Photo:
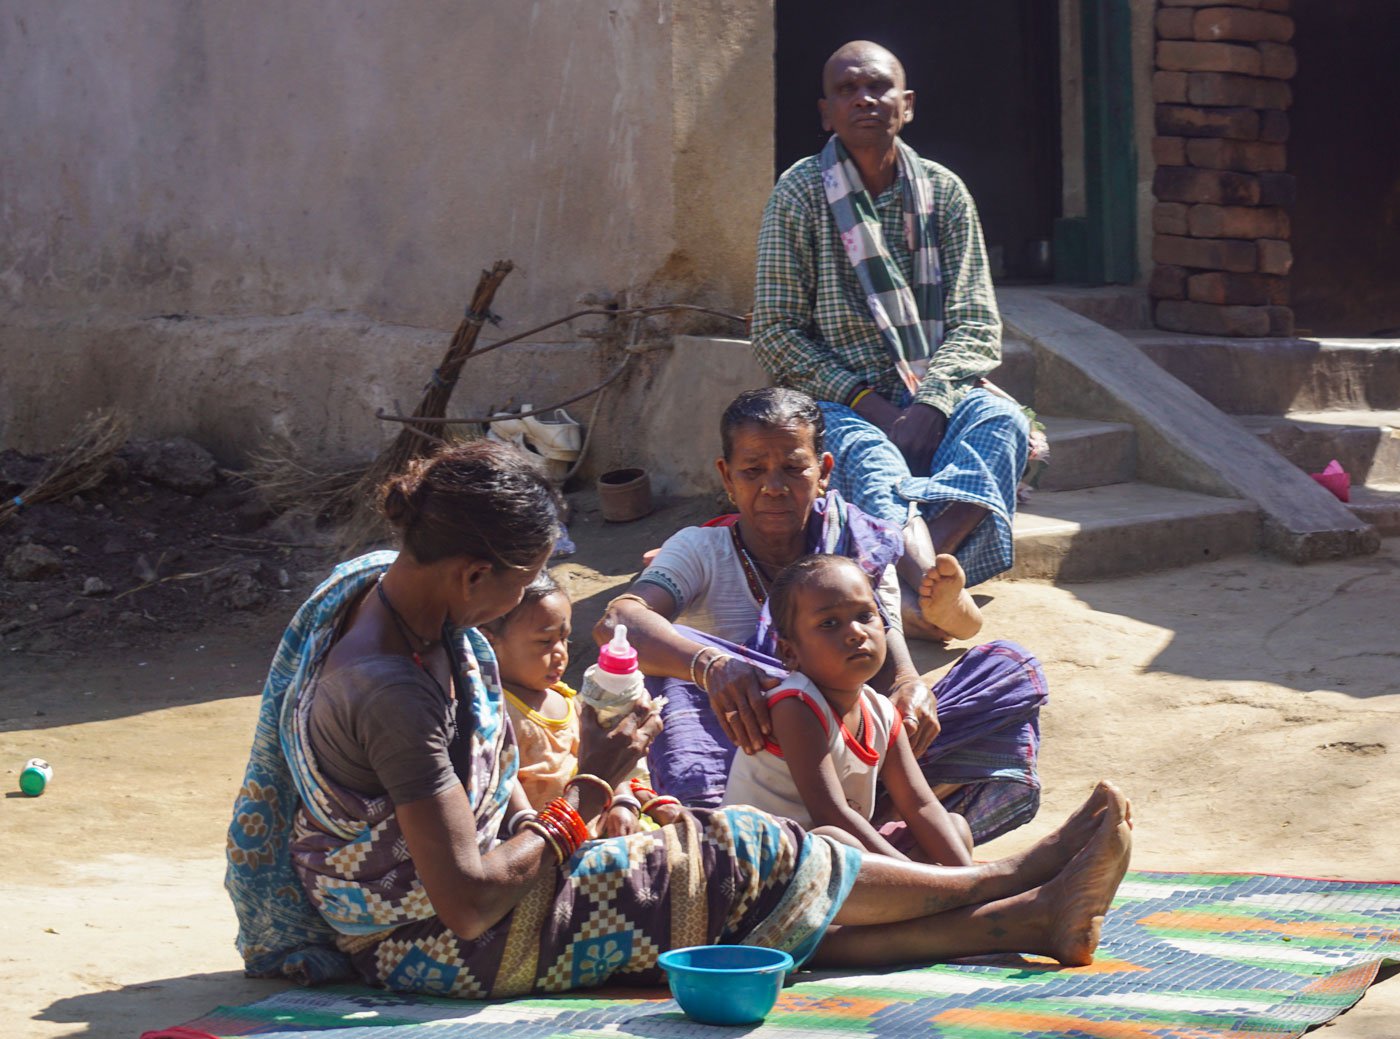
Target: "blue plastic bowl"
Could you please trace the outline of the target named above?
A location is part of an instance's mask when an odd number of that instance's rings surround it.
[[[721,1025],[747,1024],[761,1021],[774,1006],[787,974],[796,964],[787,952],[754,946],[732,945],[712,945],[678,949],[662,953],[658,962],[667,972],[672,994],[687,1015],[700,1022]]]

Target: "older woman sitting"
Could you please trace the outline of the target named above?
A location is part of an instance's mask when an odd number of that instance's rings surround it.
[[[594,632],[601,645],[616,624],[625,624],[656,695],[666,695],[665,730],[653,746],[649,765],[658,789],[694,806],[719,805],[735,748],[756,754],[770,731],[764,695],[784,672],[776,658],[766,611],[767,588],[782,567],[811,552],[834,552],[854,558],[875,585],[887,624],[889,652],[886,667],[871,685],[890,698],[900,713],[929,784],[949,810],[964,816],[976,841],[988,840],[1031,819],[1038,808],[1038,711],[1048,698],[1044,677],[1036,659],[1012,642],[994,642],[971,649],[930,694],[912,662],[901,631],[897,567],[905,554],[902,531],[851,506],[827,486],[834,461],[823,449],[824,416],[814,400],[796,390],[775,387],[745,392],[729,405],[720,421],[723,456],[716,464],[739,516],[732,525],[685,528],[667,540],[626,594],[613,600]],[[924,619],[946,628],[965,623],[962,573],[952,556],[939,556],[919,581]]]
[[[649,708],[640,707],[608,733],[586,709],[581,720],[580,774],[538,814],[529,810],[516,777],[517,754],[491,646],[474,627],[510,610],[548,559],[557,530],[556,498],[527,456],[511,447],[480,441],[444,452],[390,483],[384,509],[401,535],[403,551],[374,553],[340,565],[298,611],[284,637],[265,686],[253,751],[229,829],[227,885],[240,918],[238,943],[250,974],[314,982],[352,976],[396,990],[475,998],[562,991],[608,981],[658,981],[657,954],[670,947],[732,941],[779,948],[826,965],[875,966],[1004,951],[1040,952],[1074,964],[1091,962],[1103,917],[1127,866],[1131,841],[1126,800],[1104,783],[1061,829],[1022,855],[976,866],[938,868],[867,854],[749,808],[677,811],[666,826],[629,836],[595,841],[584,820],[600,813],[661,724]]]

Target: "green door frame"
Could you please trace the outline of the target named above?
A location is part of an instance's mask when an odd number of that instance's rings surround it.
[[[1136,155],[1133,102],[1132,12],[1129,0],[1080,0],[1084,125],[1085,217],[1057,220],[1055,249],[1057,280],[1094,284],[1133,284],[1136,279]]]

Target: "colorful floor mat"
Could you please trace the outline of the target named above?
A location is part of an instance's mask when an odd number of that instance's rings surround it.
[[[1097,959],[1091,967],[1067,969],[1042,961],[1009,958],[858,975],[807,972],[785,990],[775,1010],[761,1027],[723,1028],[694,1024],[658,992],[614,989],[575,997],[473,1003],[345,987],[288,991],[249,1006],[223,1008],[180,1028],[146,1034],[145,1039],[271,1035],[299,1039],[337,1028],[335,1039],[553,1039],[565,1037],[667,1039],[744,1036],[754,1039],[786,1039],[823,1034],[842,1039],[987,1039],[1045,1037],[1088,1039],[1197,1039],[1296,1036],[1340,1013],[1359,999],[1383,962],[1400,962],[1400,885],[1236,874],[1177,874],[1129,873],[1109,917]]]

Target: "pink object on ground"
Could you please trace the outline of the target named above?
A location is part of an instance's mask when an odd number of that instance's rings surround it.
[[[1350,477],[1338,461],[1334,459],[1326,466],[1322,472],[1308,474],[1316,481],[1343,502],[1349,502]]]

